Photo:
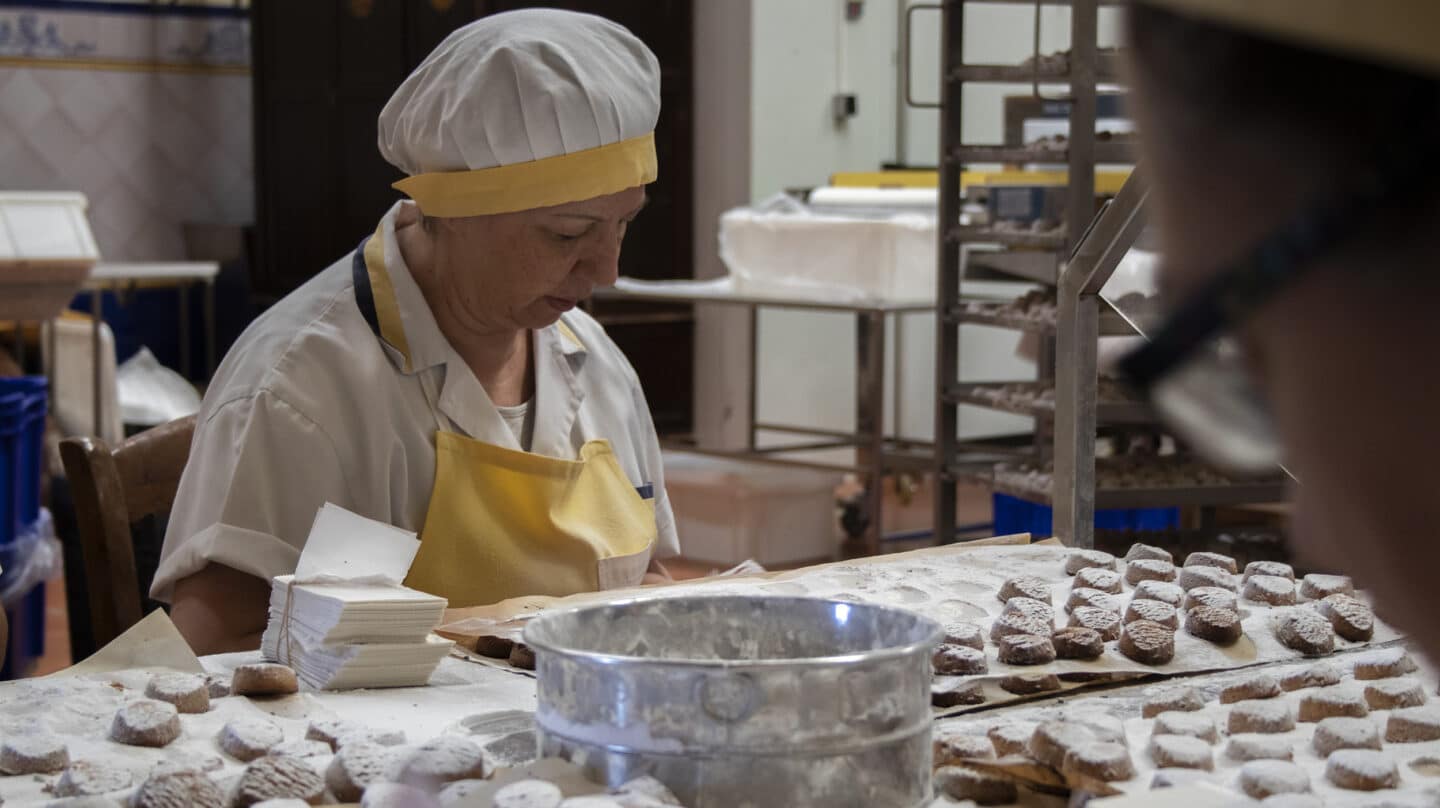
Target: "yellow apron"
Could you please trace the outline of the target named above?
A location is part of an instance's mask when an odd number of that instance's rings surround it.
[[[607,440],[590,441],[581,448],[578,460],[564,460],[499,447],[443,430],[436,433],[436,477],[417,556],[406,580],[407,586],[448,598],[452,608],[482,605],[521,595],[564,595],[640,584],[657,535],[653,500],[643,499],[625,475]]]

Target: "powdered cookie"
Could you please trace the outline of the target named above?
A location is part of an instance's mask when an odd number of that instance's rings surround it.
[[[1172,661],[1175,651],[1174,632],[1162,625],[1148,620],[1139,620],[1125,625],[1121,632],[1118,647],[1122,654],[1135,661],[1148,665],[1162,665]]]
[[[946,644],[963,646],[979,650],[984,650],[984,639],[982,630],[977,624],[965,622],[948,623],[943,629],[945,635],[942,642]]]
[[[219,787],[205,774],[193,772],[184,772],[167,775],[151,776],[133,795],[131,802],[132,808],[189,808],[194,805],[203,808],[223,808],[226,803],[225,796]]]
[[[156,764],[151,770],[149,776],[157,777],[181,773],[211,774],[224,768],[225,762],[218,756],[208,756],[200,759],[185,758],[166,760]]]
[[[1362,694],[1348,687],[1336,686],[1313,690],[1302,697],[1299,707],[1299,721],[1312,723],[1333,717],[1366,717],[1369,713],[1368,705]]]
[[[1123,591],[1122,579],[1119,573],[1109,570],[1094,568],[1087,568],[1076,574],[1073,584],[1074,587],[1095,589],[1107,593],[1117,595]]]
[[[401,767],[397,781],[436,790],[445,782],[464,779],[474,779],[487,777],[482,750],[477,744],[465,738],[452,735],[442,735],[423,744],[408,755]]]
[[[1176,581],[1177,571],[1173,564],[1165,561],[1144,559],[1131,562],[1126,565],[1125,578],[1126,582],[1138,586],[1141,582],[1150,581],[1170,583]]]
[[[1001,611],[1001,615],[1014,614],[1046,622],[1053,623],[1054,619],[1054,611],[1050,604],[1027,597],[1015,597],[1006,602]]]
[[[991,629],[991,641],[998,643],[1002,637],[1014,634],[1026,634],[1040,636],[1049,636],[1053,633],[1054,625],[1050,622],[1016,613],[1002,614],[995,619]]]
[[[1303,597],[1313,600],[1319,600],[1334,594],[1354,595],[1353,583],[1349,577],[1337,575],[1311,574],[1305,576],[1301,582],[1300,593]]]
[[[1428,698],[1423,686],[1415,680],[1404,678],[1375,681],[1365,687],[1364,694],[1369,707],[1374,710],[1389,710],[1416,707],[1425,704]]]
[[[1097,550],[1075,550],[1068,554],[1065,565],[1065,572],[1069,575],[1076,575],[1082,570],[1088,568],[1098,568],[1108,570],[1115,570],[1117,565],[1115,557],[1109,553]]]
[[[1367,604],[1349,595],[1335,594],[1326,597],[1315,603],[1316,610],[1330,622],[1336,634],[1345,639],[1356,642],[1367,642],[1374,636],[1374,613]]]
[[[1178,609],[1182,606],[1186,593],[1178,584],[1155,580],[1146,580],[1138,583],[1135,587],[1132,600],[1152,600],[1162,602]]]
[[[1262,575],[1282,577],[1294,582],[1295,578],[1294,571],[1291,565],[1280,562],[1263,560],[1251,562],[1244,569],[1242,581],[1247,582],[1256,575]]]
[[[398,752],[392,748],[371,744],[356,743],[342,748],[326,769],[324,781],[334,795],[343,802],[356,802],[369,785],[385,780],[388,772],[397,759]]]
[[[57,781],[53,789],[54,795],[58,797],[75,797],[96,796],[123,790],[130,787],[133,781],[131,772],[121,768],[79,760],[71,763]]]
[[[1440,710],[1432,706],[1399,709],[1391,712],[1387,721],[1385,740],[1392,743],[1415,743],[1440,740]]]
[[[447,806],[461,804],[468,804],[473,795],[484,790],[489,790],[493,784],[483,780],[463,780],[449,783],[442,789],[437,796],[441,804]]]
[[[1065,607],[1067,612],[1072,612],[1077,608],[1084,606],[1097,608],[1119,614],[1123,607],[1123,601],[1120,597],[1094,589],[1081,587],[1070,591]]]
[[[1156,716],[1152,735],[1179,735],[1199,738],[1211,744],[1218,742],[1218,731],[1214,721],[1208,716],[1200,712],[1182,712],[1173,711],[1162,713]]]
[[[1280,681],[1282,689],[1286,691],[1292,691],[1309,688],[1328,687],[1338,684],[1341,680],[1340,671],[1332,665],[1326,664],[1322,664],[1285,674]]]
[[[656,778],[649,776],[642,776],[624,783],[613,791],[617,795],[634,795],[648,797],[664,805],[672,805],[677,806],[681,804],[679,800],[667,786]]]
[[[1244,584],[1242,592],[1244,599],[1254,602],[1280,606],[1292,605],[1297,601],[1294,583],[1289,579],[1278,576],[1256,575],[1249,578]]]
[[[267,754],[271,756],[305,758],[323,757],[331,754],[333,750],[325,743],[314,740],[294,740],[288,742],[284,742],[270,748]]]
[[[948,735],[934,738],[932,742],[933,754],[933,769],[955,764],[967,759],[993,759],[995,755],[994,747],[988,737],[969,735]]]
[[[1235,576],[1218,567],[1210,566],[1187,566],[1180,570],[1177,581],[1180,586],[1187,591],[1202,587],[1212,587],[1234,592],[1237,588]]]
[[[536,659],[534,651],[527,644],[517,642],[512,649],[508,659],[509,664],[517,668],[528,670],[534,670],[536,665]]]
[[[1389,648],[1383,650],[1367,654],[1356,661],[1353,670],[1355,678],[1359,680],[1373,680],[1403,676],[1418,670],[1415,662],[1403,648]]]
[[[1319,757],[1328,757],[1332,752],[1342,749],[1382,749],[1381,740],[1375,724],[1369,718],[1338,717],[1324,719],[1316,725],[1312,739],[1312,746]]]
[[[294,671],[285,665],[270,663],[258,663],[238,666],[232,676],[231,688],[234,695],[256,697],[286,695],[298,692],[298,680]]]
[[[954,682],[943,685],[936,685],[932,687],[932,706],[939,708],[946,709],[959,706],[968,706],[982,704],[986,700],[982,682],[975,680]]]
[[[1259,800],[1278,794],[1294,794],[1305,793],[1310,790],[1310,778],[1306,771],[1298,765],[1291,762],[1278,760],[1259,760],[1250,762],[1242,766],[1238,778],[1238,784],[1243,792],[1251,798]]]
[[[1010,781],[984,775],[969,769],[958,767],[945,767],[935,772],[933,779],[934,787],[937,792],[957,801],[971,801],[980,806],[1012,804],[1018,799],[1018,791],[1016,785]]]
[[[229,677],[216,674],[207,674],[205,677],[209,697],[212,701],[218,699],[228,697],[232,694],[232,690]]]
[[[1180,768],[1206,770],[1213,770],[1213,756],[1210,744],[1205,741],[1194,737],[1173,735],[1152,736],[1149,747],[1150,755],[1157,768]]]
[[[69,765],[69,755],[65,742],[59,738],[42,732],[11,734],[0,747],[0,773],[8,775],[47,774],[62,771]]]
[[[1312,611],[1304,609],[1293,609],[1277,619],[1275,625],[1275,635],[1283,645],[1306,656],[1324,656],[1334,652],[1335,633],[1329,621]]]
[[[1032,576],[1019,576],[1005,581],[998,593],[998,599],[1003,603],[1017,597],[1031,598],[1047,604],[1052,604],[1051,592],[1049,585],[1044,579]]]
[[[384,747],[392,747],[402,745],[407,741],[403,730],[384,730],[366,727],[362,727],[357,730],[340,735],[335,741],[335,748],[340,751],[350,745],[363,744],[376,745]]]
[[[1096,631],[1106,642],[1119,639],[1122,625],[1120,616],[1116,613],[1092,607],[1078,607],[1070,615],[1069,626],[1086,628]]]
[[[1132,545],[1123,559],[1127,562],[1146,559],[1160,560],[1173,563],[1173,556],[1168,550],[1150,545],[1137,543]]]
[[[1267,699],[1277,697],[1283,692],[1277,680],[1268,674],[1257,674],[1223,688],[1220,694],[1220,703],[1226,704],[1255,699]]]
[[[1004,677],[999,683],[1000,688],[1012,694],[1022,696],[1054,691],[1062,688],[1058,676],[1051,674],[1024,674]]]
[[[1029,742],[1034,733],[1036,725],[1028,722],[1018,722],[994,725],[986,733],[994,748],[996,756],[1000,758],[1027,755]]]
[[[1092,660],[1101,656],[1104,651],[1104,641],[1099,632],[1092,629],[1071,626],[1057,630],[1052,640],[1057,659]]]
[[[1203,710],[1206,705],[1206,699],[1197,690],[1187,687],[1166,690],[1147,697],[1142,706],[1142,717],[1151,718],[1163,713],[1172,711],[1189,712]]]
[[[518,781],[507,785],[496,791],[492,799],[493,808],[557,808],[563,800],[563,794],[557,786],[545,781],[532,779]]]
[[[1175,608],[1158,600],[1132,600],[1127,609],[1124,616],[1124,623],[1130,623],[1140,620],[1146,620],[1160,624],[1173,632],[1179,628],[1179,617]]]
[[[1296,723],[1295,716],[1283,699],[1248,701],[1236,703],[1231,710],[1227,722],[1227,729],[1232,735],[1241,733],[1272,734],[1284,733],[1295,729]]]
[[[1063,760],[1061,770],[1065,775],[1086,777],[1105,782],[1116,782],[1132,779],[1135,775],[1135,768],[1128,749],[1120,743],[1102,742],[1071,749],[1066,754]]]
[[[111,725],[109,737],[116,742],[133,746],[164,747],[180,736],[181,728],[176,708],[171,704],[147,699],[134,702],[123,707],[116,714]]]
[[[1056,650],[1049,637],[1016,634],[1003,637],[998,644],[998,656],[1002,663],[1013,665],[1032,665],[1047,664],[1056,660]]]
[[[1344,749],[1329,756],[1326,767],[1326,778],[1337,787],[1350,790],[1373,791],[1398,787],[1399,775],[1395,762],[1383,752],[1366,749]]]
[[[217,738],[221,750],[232,757],[244,762],[252,761],[267,754],[271,749],[284,742],[284,734],[282,728],[272,722],[261,718],[243,717],[232,720],[223,727]]]
[[[1254,760],[1293,760],[1293,744],[1285,735],[1265,734],[1238,734],[1231,736],[1226,748],[1226,755],[1234,760],[1243,762]]]
[[[1233,575],[1238,572],[1238,565],[1234,558],[1222,554],[1210,552],[1192,552],[1187,556],[1183,565],[1185,567],[1211,567],[1220,569],[1229,574]]]
[[[1063,763],[1066,754],[1072,750],[1095,744],[1097,740],[1093,732],[1088,728],[1076,722],[1064,721],[1048,721],[1037,725],[1028,744],[1028,754],[1037,761],[1049,765],[1058,770]]]
[[[1232,610],[1207,606],[1199,606],[1188,611],[1185,620],[1185,631],[1192,636],[1223,646],[1228,646],[1238,641],[1243,631],[1242,621],[1238,613]]]
[[[163,673],[152,676],[147,685],[145,695],[149,698],[173,704],[180,713],[199,714],[207,712],[210,706],[210,694],[209,685],[202,676],[177,673]]]
[[[932,654],[932,664],[934,672],[939,675],[971,675],[988,673],[988,664],[984,653],[973,648],[958,645],[940,644]]]
[[[264,757],[250,764],[238,780],[232,796],[232,805],[243,808],[269,799],[286,798],[301,799],[312,805],[319,804],[325,788],[325,780],[304,761],[295,758],[277,757]],[[356,793],[349,801],[359,799]]]
[[[305,739],[319,741],[326,744],[333,750],[337,749],[337,741],[340,737],[365,730],[364,726],[354,722],[335,719],[312,720],[307,729]]]
[[[1188,611],[1204,606],[1232,611],[1238,611],[1238,600],[1235,593],[1223,588],[1206,586],[1186,590],[1186,594],[1183,608]]]

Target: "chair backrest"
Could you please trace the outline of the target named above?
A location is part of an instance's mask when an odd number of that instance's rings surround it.
[[[72,491],[81,544],[94,642],[100,648],[144,617],[131,530],[132,524],[148,516],[167,514],[172,506],[189,453],[195,427],[194,415],[166,423],[129,438],[113,451],[104,441],[89,437],[68,438],[61,442],[60,453]]]

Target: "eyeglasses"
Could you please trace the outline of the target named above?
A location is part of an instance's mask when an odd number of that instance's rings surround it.
[[[1172,313],[1146,344],[1120,359],[1121,370],[1140,391],[1147,394],[1161,419],[1179,437],[1210,463],[1234,474],[1274,473],[1284,457],[1271,412],[1234,333],[1243,322],[1313,270],[1321,258],[1380,216],[1432,190],[1440,165],[1432,155],[1435,141],[1411,135],[1405,147],[1398,145],[1372,163],[1373,169],[1352,179],[1339,193],[1333,192],[1307,207],[1201,286]],[[1421,126],[1413,129],[1434,133],[1434,128]]]

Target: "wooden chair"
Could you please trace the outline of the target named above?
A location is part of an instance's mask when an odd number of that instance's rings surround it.
[[[99,649],[143,618],[141,583],[138,576],[131,527],[147,516],[165,516],[171,509],[191,447],[196,418],[192,416],[163,424],[129,438],[113,450],[102,441],[88,436],[61,440],[60,451],[72,492],[81,542],[93,639]]]

